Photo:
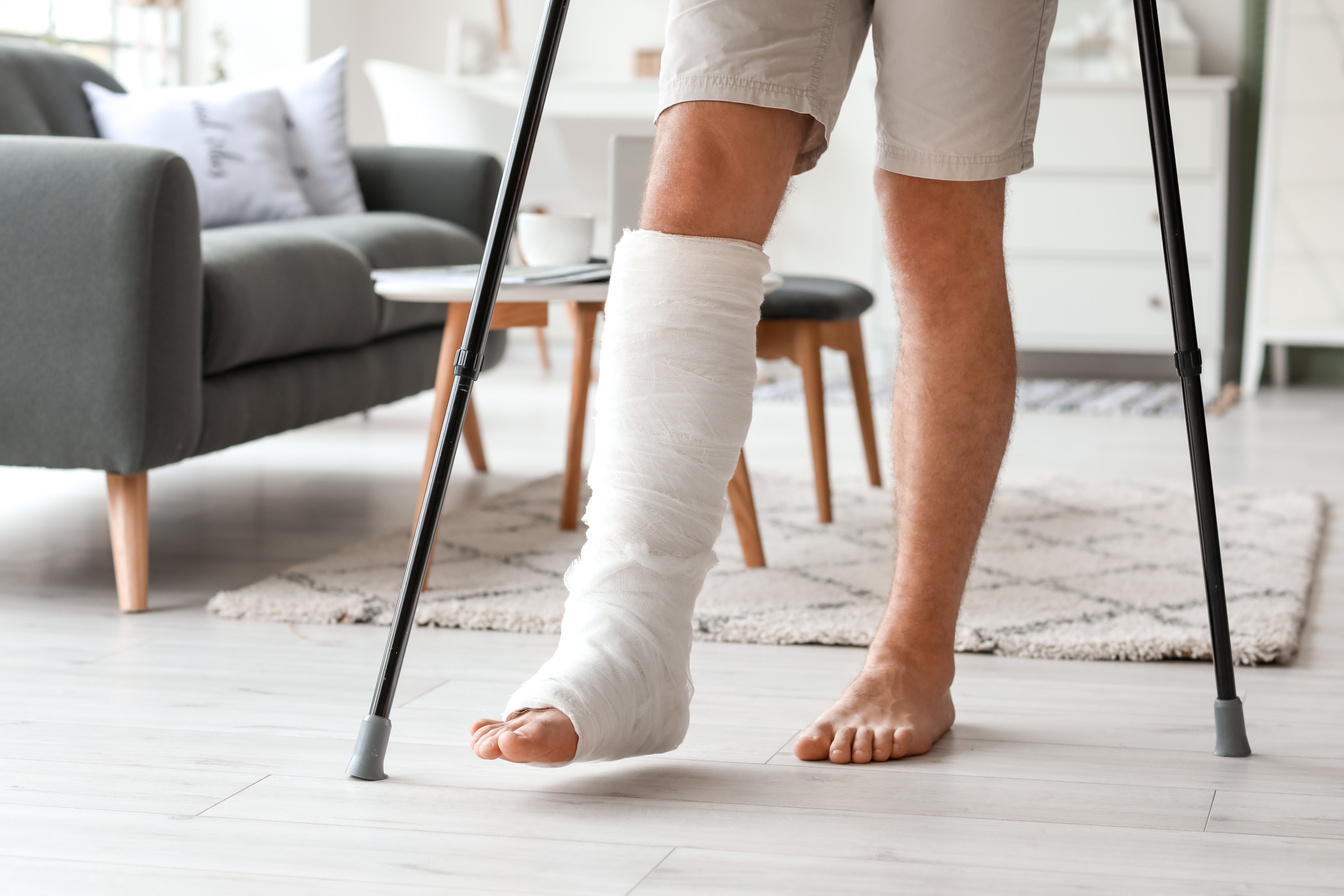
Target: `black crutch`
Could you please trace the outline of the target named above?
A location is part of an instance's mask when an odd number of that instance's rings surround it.
[[[417,521],[410,555],[370,712],[362,721],[347,775],[368,780],[385,779],[384,760],[391,730],[390,713],[425,577],[455,453],[461,436],[472,386],[482,367],[484,347],[507,258],[509,244],[556,57],[569,0],[549,0],[546,9],[515,130],[471,307],[461,350],[456,354],[452,387],[429,481]]]
[[[1200,377],[1202,362],[1198,347],[1168,97],[1155,0],[1134,0],[1142,69],[1175,337],[1175,361],[1182,387],[1209,617],[1217,694],[1214,709],[1216,735],[1214,753],[1219,756],[1244,757],[1252,753],[1246,735],[1242,704],[1236,691],[1204,409]]]

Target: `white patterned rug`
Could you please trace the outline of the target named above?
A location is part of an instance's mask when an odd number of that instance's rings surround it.
[[[978,551],[956,632],[958,650],[1049,658],[1152,660],[1171,657],[1208,658],[1210,649],[1193,500],[1188,486],[1048,479],[1001,482]],[[695,623],[699,639],[757,643],[868,644],[886,602],[893,554],[890,490],[839,486],[834,494],[834,524],[817,524],[812,483],[759,475],[753,481],[768,567],[746,570],[730,520],[717,546],[721,564],[711,572],[696,608]],[[519,632],[558,633],[565,595],[561,577],[582,544],[582,534],[557,529],[559,477],[551,477],[447,516],[439,530],[435,564],[417,612],[420,624]],[[1315,495],[1226,489],[1218,497],[1234,655],[1240,664],[1288,659],[1296,651],[1324,519],[1324,503]],[[208,609],[226,617],[301,622],[390,624],[406,561],[409,533],[398,530],[238,590],[217,594]]]
[[[1160,382],[1025,378],[1018,381],[1016,409],[1022,411],[1109,416],[1179,417],[1184,415],[1181,383],[1174,379]],[[758,384],[753,392],[756,401],[803,404],[804,398],[801,376],[787,376]],[[825,403],[829,406],[853,406],[855,402],[851,381],[846,375],[825,380],[824,387]],[[875,406],[886,408],[891,404],[892,382],[874,378],[869,390]],[[1213,405],[1220,395],[1206,395],[1206,404]]]

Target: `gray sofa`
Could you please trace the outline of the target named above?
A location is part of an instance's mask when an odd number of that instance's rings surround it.
[[[109,74],[76,56],[9,43],[0,48],[0,464],[107,470],[117,589],[122,610],[147,608],[147,470],[398,399],[432,387],[444,316],[444,307],[389,303],[373,294],[371,268],[476,262],[480,259],[501,173],[497,160],[483,154],[435,149],[356,147],[352,153],[368,213],[200,230],[194,181],[184,160],[164,150],[99,141],[80,87],[85,80],[121,90]],[[502,355],[502,333],[493,334],[487,365]]]

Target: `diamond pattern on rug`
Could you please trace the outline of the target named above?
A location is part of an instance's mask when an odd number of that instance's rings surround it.
[[[1193,496],[1188,486],[1041,478],[1001,482],[976,554],[957,629],[957,650],[1046,658],[1151,660],[1177,657],[1208,659],[1210,650]],[[817,524],[812,483],[770,476],[752,477],[768,568],[746,570],[731,521],[716,546],[721,562],[710,574],[695,610],[697,639],[754,643],[867,645],[885,608],[893,556],[891,492],[857,485],[833,488],[834,524]],[[562,576],[582,545],[583,534],[558,530],[560,477],[551,477],[447,515],[439,529],[434,567],[416,613],[419,624],[534,633],[558,633],[565,595]],[[1296,651],[1324,520],[1325,505],[1317,495],[1229,489],[1219,492],[1219,512],[1234,657],[1242,664],[1286,660]],[[208,609],[224,617],[294,622],[390,624],[406,560],[410,532],[402,530],[369,540],[211,600]]]

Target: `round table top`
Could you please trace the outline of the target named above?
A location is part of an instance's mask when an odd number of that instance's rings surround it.
[[[605,302],[607,295],[608,282],[546,285],[501,285],[497,298],[498,303],[577,302]],[[376,293],[386,299],[393,301],[431,303],[446,303],[471,302],[474,296],[474,288],[448,288],[425,283],[397,282],[374,283]]]
[[[501,285],[496,302],[602,302],[606,300],[609,282],[601,282],[541,285]],[[474,296],[474,288],[450,288],[423,282],[385,282],[375,282],[375,292],[387,300],[407,302],[434,303],[470,302]],[[783,280],[777,273],[770,272],[763,278],[765,291],[769,293],[781,287]]]

